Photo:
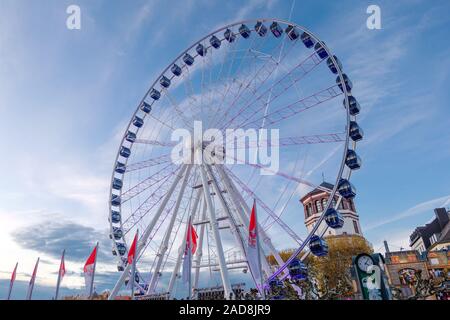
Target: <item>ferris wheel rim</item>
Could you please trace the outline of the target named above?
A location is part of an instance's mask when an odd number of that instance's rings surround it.
[[[227,29],[246,23],[259,21],[264,22],[274,22],[281,23],[285,25],[291,25],[308,34],[315,40],[320,43],[334,64],[338,65],[331,51],[323,41],[307,28],[293,22],[281,19],[273,18],[263,18],[259,19],[248,19],[228,24],[219,28],[196,41],[190,46],[184,50],[171,62],[167,66],[156,78],[143,97],[140,101],[129,122],[125,130],[115,159],[111,178],[109,203],[108,204],[110,221],[110,234],[112,234],[114,226],[111,218],[111,214],[113,206],[111,202],[114,192],[112,187],[114,179],[117,175],[114,169],[120,158],[120,148],[124,145],[127,133],[133,126],[133,120],[138,114],[142,105],[149,96],[152,89],[157,85],[159,81],[172,66],[197,45],[203,41],[216,34]],[[338,185],[341,178],[349,179],[353,170],[349,170],[344,174],[346,153],[349,148],[350,142],[350,125],[351,117],[356,117],[350,115],[349,108],[349,93],[345,85],[343,85],[344,102],[346,113],[346,131],[344,149],[339,170],[337,176],[333,189],[328,197],[327,205],[324,209],[316,228],[312,231],[304,241],[305,244],[317,230],[319,224],[323,219],[325,211],[330,207],[331,200],[337,193]],[[338,68],[338,76],[342,84],[345,83],[342,70]],[[121,240],[128,250],[127,242],[124,236]],[[113,236],[113,246],[117,253],[117,246]],[[356,150],[356,142],[353,141],[351,149]],[[120,223],[120,227],[123,231],[123,222],[121,216]],[[125,167],[128,163],[128,157],[125,160]],[[118,196],[122,196],[122,190],[120,190]],[[130,151],[134,144],[131,142]],[[144,114],[143,119],[144,121],[147,114]],[[206,49],[212,48],[210,44]],[[125,173],[119,175],[123,178]],[[289,264],[286,262],[284,268]],[[121,205],[119,210],[121,214]],[[119,260],[121,259],[118,253]],[[194,58],[198,56],[197,53]],[[153,105],[154,101],[150,104]],[[138,129],[136,133],[140,130]]]

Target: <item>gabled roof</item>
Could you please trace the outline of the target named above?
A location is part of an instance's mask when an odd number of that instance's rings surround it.
[[[423,226],[416,227],[410,236],[410,246],[412,246],[418,239],[422,238],[426,247],[429,247],[431,244],[429,238],[432,234],[439,233],[441,234],[437,242],[444,242],[450,240],[450,225],[449,221],[450,217],[450,212],[443,208],[435,208],[435,217],[431,221],[427,223]]]

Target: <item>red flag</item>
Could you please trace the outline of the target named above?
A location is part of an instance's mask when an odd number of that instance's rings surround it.
[[[96,261],[97,251],[97,245],[93,250],[89,257],[88,258],[84,266],[84,269],[83,269],[85,273],[91,273],[93,272],[93,268]]]
[[[186,244],[185,255],[187,252],[188,248],[190,248],[192,253],[193,254],[194,254],[197,248],[197,240],[198,236],[195,229],[192,225],[193,224],[189,224],[188,229],[189,231],[187,232],[186,239]]]
[[[190,227],[191,231],[191,235],[190,239],[192,242],[191,250],[193,255],[196,251],[197,247],[197,240],[198,236],[195,229],[191,223]]]
[[[18,263],[16,263],[15,267],[12,274],[10,282],[13,283],[14,283],[14,282],[16,278],[16,274]]]
[[[84,266],[84,270],[85,282],[86,288],[90,298],[92,295],[94,283],[95,265],[96,267],[97,254],[98,242],[97,244],[90,255],[86,262]]]
[[[258,222],[257,224],[256,206],[256,202],[254,202],[251,213],[250,218],[248,234],[247,258],[249,267],[252,274],[255,280],[255,281],[259,281],[262,275],[260,271],[261,267],[260,265],[259,246],[257,234],[257,230]]]
[[[249,225],[249,232],[248,241],[248,245],[253,248],[256,247],[257,236],[256,231],[256,204],[254,203],[252,208]]]
[[[128,264],[132,264],[136,253],[137,239],[138,234],[136,232],[136,234],[133,241],[129,251],[128,254],[127,261],[128,259]]]
[[[192,225],[190,219],[187,227],[186,238],[186,245],[184,254],[185,254],[183,265],[182,276],[183,282],[190,282],[191,266],[192,254],[194,254],[197,248],[197,239],[198,237],[194,227]]]

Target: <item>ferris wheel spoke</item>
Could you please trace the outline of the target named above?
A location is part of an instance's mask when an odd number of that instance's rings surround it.
[[[304,179],[292,176],[286,173],[284,173],[280,171],[275,171],[265,167],[263,165],[255,163],[255,164],[247,162],[240,160],[235,157],[231,157],[226,155],[226,157],[242,164],[246,164],[247,165],[258,169],[265,170],[273,174],[284,178],[304,185],[310,187],[314,189],[316,188],[323,191],[327,192],[331,192],[331,190],[327,188],[313,183]]]
[[[145,252],[148,247],[152,247],[152,249],[156,255],[158,251],[158,249],[157,245],[153,240],[155,236],[168,218],[174,207],[176,202],[175,200],[169,200],[166,206],[161,215],[157,221],[154,228],[150,234],[149,238],[148,238],[144,247],[141,251],[139,255],[138,260],[140,260],[147,253]],[[150,269],[153,270],[154,265],[152,265]]]
[[[272,78],[278,67],[280,62],[274,59],[271,59],[266,59],[266,61],[261,67],[255,74],[250,76],[250,82],[245,86],[245,90],[242,91],[241,95],[237,96],[225,111],[223,115],[223,119],[227,119],[228,114],[230,113],[238,100],[244,92],[249,91],[252,93],[245,101],[244,106],[251,104],[259,89],[264,87],[265,82]],[[289,50],[281,58],[281,52],[283,48],[283,41],[275,48],[280,50],[279,51],[280,56],[279,60],[281,61],[285,57],[286,57],[289,51],[294,48],[295,42],[291,44]],[[229,127],[234,119],[233,120],[233,116],[225,125],[224,127],[228,126]],[[250,86],[254,79],[258,80],[259,82],[255,81],[255,86]],[[262,73],[262,78],[261,80],[260,73]],[[239,114],[243,108],[236,114]]]
[[[252,117],[249,117],[240,124],[242,127],[250,125],[262,120],[263,118],[270,125],[287,119],[300,113],[321,105],[325,102],[329,101],[343,94],[338,89],[337,91],[338,86],[336,85],[325,89],[320,91],[305,98],[299,100],[295,102],[281,107],[262,117],[250,121],[246,121]]]
[[[238,50],[234,50],[240,42],[242,38],[238,37],[236,40],[230,43],[226,42],[225,39],[222,39],[221,42],[225,41],[228,45],[227,54],[224,54],[224,58],[221,65],[220,71],[215,82],[217,84],[225,88],[225,94],[221,95],[222,90],[215,90],[220,95],[222,99],[222,104],[226,96],[229,89],[229,87],[227,79],[231,79],[231,71],[237,56]],[[225,66],[228,60],[229,62],[227,68]],[[218,110],[221,108],[219,107],[216,109]],[[224,69],[227,69],[225,72],[224,73]],[[231,57],[231,59],[227,58]]]
[[[183,169],[182,166],[175,175],[170,175],[165,178],[164,183],[162,183],[148,196],[146,198],[130,215],[123,223],[123,227],[126,233],[130,230],[148,214],[163,198],[167,196],[169,192],[166,186],[173,176],[175,181],[177,181],[179,176]],[[170,198],[167,200],[170,201]]]
[[[149,114],[148,116],[156,121],[162,125],[168,128],[168,129],[175,130],[175,128],[166,122],[164,121],[152,114]]]
[[[154,228],[168,202],[171,197],[173,192],[186,170],[186,166],[183,166],[180,173],[172,184],[163,201],[154,216],[150,223],[145,230],[137,246],[136,255],[138,256],[140,255],[140,251],[145,245]],[[126,277],[129,273],[131,268],[131,264],[127,264],[108,298],[109,300],[113,300],[117,294],[124,282]]]
[[[193,166],[188,166],[177,198],[174,210],[165,234],[160,246],[157,256],[157,261],[156,266],[147,291],[147,294],[153,293],[155,289],[157,279],[159,278],[160,269],[163,262],[164,257],[168,248],[170,238],[175,222],[176,217],[177,217],[181,202],[188,180],[192,167]]]
[[[249,219],[245,212],[245,210],[239,202],[234,192],[235,191],[222,175],[223,171],[220,170],[221,166],[211,166],[209,172],[217,194],[219,190],[224,190],[223,199],[221,202],[230,220],[231,228],[233,228],[232,232],[234,236],[243,257],[246,257],[245,247],[243,246],[243,242],[247,233],[249,223]],[[262,268],[268,277],[271,274],[269,266],[266,259],[262,259]],[[270,240],[265,233],[261,235],[266,246]],[[267,256],[263,250],[263,247],[260,247],[262,258]],[[215,178],[213,171],[217,171],[217,176],[221,177],[221,181]],[[232,212],[235,212],[240,223],[240,227],[238,224]],[[270,249],[274,247],[269,243],[268,247],[271,252],[275,250]],[[244,235],[241,235],[243,231]],[[230,209],[234,208],[234,210]]]
[[[177,115],[181,118],[183,122],[188,128],[192,129],[192,125],[190,121],[186,118],[184,114],[181,110],[179,105],[176,101],[175,97],[174,97],[170,94],[169,90],[165,89],[163,91],[165,94],[165,96],[175,110]]]
[[[173,175],[180,168],[178,167],[174,169],[175,165],[171,163],[169,164],[137,184],[122,193],[122,203],[125,203],[139,194],[145,191],[163,181],[167,178]]]
[[[229,83],[220,103],[216,109],[215,117],[213,119],[214,122],[212,122],[214,126],[217,126],[216,119],[223,119],[224,115],[220,116],[220,112],[230,92],[234,94],[231,96],[235,97],[232,104],[238,100],[242,94],[242,90],[244,85],[239,86],[238,91],[233,93],[231,89],[234,85],[233,86],[234,82],[238,80],[236,77],[231,78],[229,73],[226,83]],[[258,49],[264,45],[268,38],[269,37],[264,37],[263,41],[260,41],[258,47],[252,48],[257,38],[258,37],[253,37],[250,48],[244,51],[244,56],[240,58],[240,61],[235,74],[239,74],[239,72],[244,64],[244,60],[245,61],[249,55],[249,52],[253,54],[253,50],[258,52]],[[252,59],[247,67],[251,70],[256,64],[257,59]],[[230,72],[231,72],[234,61],[238,52],[237,49],[233,57],[233,62],[230,66]],[[248,85],[254,80],[250,77]]]
[[[155,235],[157,234],[167,219],[173,211],[176,205],[176,200],[170,199],[165,209],[164,215],[159,219],[147,242],[146,247],[152,243],[156,245],[155,241],[153,240]],[[170,258],[169,256],[172,249],[173,242],[172,242],[169,249],[169,252],[167,253],[163,263],[162,269],[164,270],[165,264]],[[154,259],[152,265],[150,269],[150,275],[155,273],[154,270],[156,267],[156,259]],[[182,221],[186,211],[186,206],[183,210],[183,217],[180,219],[176,219],[179,223],[176,229],[178,230]],[[158,253],[160,249],[159,250],[159,245],[157,249],[153,249],[155,257],[158,257]],[[192,181],[194,177],[192,174],[188,181]],[[144,252],[141,252],[140,257],[144,256]],[[158,284],[159,276],[156,280],[156,285]],[[188,198],[188,202],[191,203],[191,198]],[[151,278],[146,282],[150,284]],[[181,208],[184,205],[180,204]],[[177,230],[175,236],[178,232]],[[181,196],[184,197],[184,194]]]
[[[253,115],[266,109],[267,105],[271,103],[279,97],[294,85],[297,83],[312,71],[323,61],[316,56],[316,53],[312,53],[294,67],[285,75],[275,82],[258,96],[257,97],[241,107],[234,115],[224,126],[225,127],[230,126],[244,116],[244,114],[249,113]],[[277,67],[283,60],[282,58],[278,61],[274,61]],[[285,84],[285,83],[287,79],[291,79],[291,83]],[[252,107],[256,104],[256,108]],[[286,53],[283,57],[284,57],[288,54]]]
[[[234,145],[235,149],[245,149],[250,148],[269,147],[273,146],[282,147],[287,147],[299,145],[310,144],[316,144],[333,143],[345,141],[346,132],[340,132],[336,133],[331,133],[323,134],[309,135],[294,137],[290,137],[280,138],[277,143],[272,144],[271,140],[268,139],[256,141],[257,140],[252,140],[248,141],[248,145]],[[172,142],[142,139],[137,139],[134,143],[143,144],[154,145],[156,146],[173,147],[178,143],[176,142]],[[238,140],[241,137],[237,137]],[[231,142],[227,140],[226,142]]]
[[[217,180],[212,170],[210,165],[206,165],[206,171],[209,178],[212,182],[213,187],[221,205],[224,212],[228,218],[229,223],[231,232],[234,237],[236,242],[238,245],[239,249],[243,256],[246,256],[246,252],[244,246],[243,238],[238,227],[238,224],[232,213],[229,203],[225,199],[225,198],[221,191],[225,189],[220,188]]]
[[[270,208],[269,206],[264,203],[261,199],[232,172],[229,169],[225,168],[225,169],[232,179],[241,187],[244,192],[249,194],[253,198],[254,198],[259,205],[276,221],[291,238],[299,244],[300,244],[304,241],[285,223],[280,219],[278,217]]]
[[[160,156],[146,160],[126,165],[125,172],[130,172],[147,168],[154,166],[156,166],[171,161],[170,154],[165,154]]]
[[[203,254],[203,246],[205,230],[205,224],[200,225],[200,231],[198,241],[198,245],[194,262],[194,272],[193,289],[194,291],[197,287],[198,289],[198,284],[200,269],[199,267],[201,263]],[[206,220],[206,209],[207,209],[205,201],[203,201],[203,204],[202,213],[200,217],[201,220]]]
[[[213,79],[212,75],[213,71],[213,66],[212,59],[213,53],[212,48],[208,52],[206,58],[206,63],[208,67],[208,78],[205,95],[206,95],[208,111],[206,115],[206,127],[208,127],[210,120],[213,116],[215,114],[214,111],[214,101],[215,97],[214,97],[212,88],[211,87],[213,84]]]
[[[194,90],[190,74],[190,71],[188,66],[184,66],[183,68],[184,72],[181,75],[183,82],[183,84],[184,90],[186,94],[186,98],[182,101],[181,100],[181,105],[183,105],[184,112],[189,111],[193,114],[195,114],[194,109],[198,108],[197,107],[197,101],[198,103]]]
[[[328,143],[332,143],[341,142],[345,141],[345,131],[340,133],[332,133],[311,135],[292,137],[280,138],[277,143],[272,143],[271,139],[257,141],[253,140],[248,141],[248,145],[245,145],[245,140],[243,145],[235,145],[235,149],[259,148],[262,147],[287,147],[301,145],[321,144]],[[239,142],[239,136],[238,139]]]
[[[141,144],[145,144],[157,146],[168,147],[174,147],[176,144],[176,142],[170,141],[171,142],[165,141],[152,140],[144,139],[135,139],[137,140],[133,143]]]
[[[250,210],[243,198],[241,193],[238,192],[238,190],[230,178],[225,171],[223,166],[216,166],[216,169],[221,177],[223,182],[226,186],[232,200],[236,208],[238,208],[238,213],[241,219],[242,224],[247,228],[249,224]],[[284,264],[283,260],[279,254],[278,250],[275,249],[270,238],[258,222],[258,234],[263,240],[263,242],[268,249],[270,253],[274,256],[277,263],[280,266]],[[262,259],[263,267],[265,272],[268,277],[271,272],[268,264],[267,259]],[[265,256],[264,252],[262,251],[262,247],[260,247],[261,252],[261,256]],[[285,271],[284,274],[288,274]]]
[[[162,270],[165,270],[165,267],[168,261],[170,260],[174,262],[179,264],[178,259],[177,259],[170,257],[170,255],[172,251],[175,244],[175,242],[179,233],[185,217],[190,212],[194,191],[193,187],[192,189],[191,187],[191,191],[186,205],[181,205],[182,207],[182,211],[183,213],[181,217],[178,221],[178,224],[174,233],[168,238],[173,240],[170,243],[168,251],[162,265]],[[191,180],[195,182],[197,181],[195,173],[194,173],[190,179]],[[186,233],[182,239],[182,243],[185,243],[186,237]],[[156,287],[159,283],[160,278],[158,278],[156,282]],[[191,215],[195,215],[196,207],[191,214]],[[185,244],[184,246],[179,249],[184,248]],[[167,291],[170,293],[170,290]]]
[[[167,291],[169,295],[169,299],[173,294],[173,288],[180,268],[182,256],[183,256],[185,247],[186,246],[187,228],[186,228],[178,253],[176,263],[170,278]],[[196,215],[197,209],[199,205],[202,193],[201,194],[202,190],[199,188],[195,197],[193,208],[191,214],[192,220],[194,220]],[[186,224],[187,226],[187,221]]]
[[[270,59],[265,59],[265,61],[255,74],[248,75],[246,79],[242,79],[245,81],[240,81],[236,78],[233,78],[233,81],[241,82],[238,89],[238,92],[233,94],[234,98],[230,104],[225,108],[223,113],[218,113],[221,115],[217,117],[218,121],[223,121],[223,119],[227,119],[228,115],[236,104],[243,96],[247,91],[251,91],[255,95],[258,88],[263,86],[263,85],[271,76],[277,67],[277,63],[275,63]],[[254,67],[256,67],[256,63],[257,59],[253,59],[249,67],[250,71]],[[222,101],[217,110],[220,111],[225,101],[226,94]],[[273,50],[281,49],[282,45],[280,42]],[[238,69],[240,68],[244,59],[242,59]],[[250,48],[246,53],[248,52],[252,52]],[[216,121],[215,125],[219,124]],[[229,91],[227,89],[226,95]],[[254,84],[252,87],[252,82]],[[230,88],[232,87],[230,84]]]
[[[294,195],[298,188],[299,184],[297,184],[295,188],[293,188],[291,193],[290,195],[282,207],[280,211],[279,209],[278,217],[281,218],[290,201]],[[274,212],[276,207],[277,207],[283,196],[283,195],[287,194],[289,186],[291,185],[293,181],[289,179],[286,183],[284,190],[280,194],[274,206]],[[272,226],[275,222],[276,221],[272,221],[268,226],[268,224],[270,221],[270,217],[267,217],[262,224],[264,228],[265,231],[268,231]],[[300,169],[301,174],[300,178],[304,179],[305,170],[305,166],[307,158],[307,154],[306,154],[303,160],[303,164],[301,170]],[[298,157],[292,170],[292,172],[297,172],[297,167],[299,159],[299,157]],[[299,155],[300,157],[300,153],[299,151]]]

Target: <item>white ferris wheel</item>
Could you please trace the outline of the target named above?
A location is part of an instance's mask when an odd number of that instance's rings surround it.
[[[190,219],[198,235],[198,242],[192,265],[193,274],[192,291],[204,286],[221,285],[226,298],[232,291],[232,279],[236,272],[247,271],[246,245],[251,207],[255,200],[258,214],[258,229],[262,256],[261,269],[266,284],[288,277],[296,277],[302,260],[310,253],[320,256],[327,254],[327,246],[323,236],[328,228],[338,228],[343,225],[338,208],[341,198],[354,198],[355,190],[349,181],[352,170],[359,169],[361,162],[355,151],[357,141],[362,139],[363,133],[355,119],[361,108],[351,93],[352,84],[340,61],[320,39],[307,29],[292,22],[275,19],[256,19],[229,24],[209,34],[192,44],[164,68],[139,103],[125,131],[115,160],[111,181],[109,205],[110,236],[121,276],[111,295],[112,299],[129,279],[130,269],[126,257],[134,235],[139,230],[135,287],[149,295],[165,294],[173,298],[181,286],[180,278],[186,235],[187,224]],[[177,142],[172,139],[173,132],[181,128],[191,133],[200,121],[203,130],[218,129],[227,141],[226,129],[278,130],[279,140],[250,138],[234,146],[233,152],[226,151],[213,141],[191,140],[183,156],[199,161],[173,162],[172,151]],[[303,211],[297,199],[315,188],[325,191],[329,194],[320,218],[308,234],[302,237]],[[254,151],[263,145],[278,152],[279,163],[275,169],[256,161]],[[278,251],[287,248],[296,248],[290,259],[283,260]],[[240,151],[249,156],[243,162],[235,158]],[[235,161],[214,162],[215,157]],[[323,176],[335,184],[323,184]]]

